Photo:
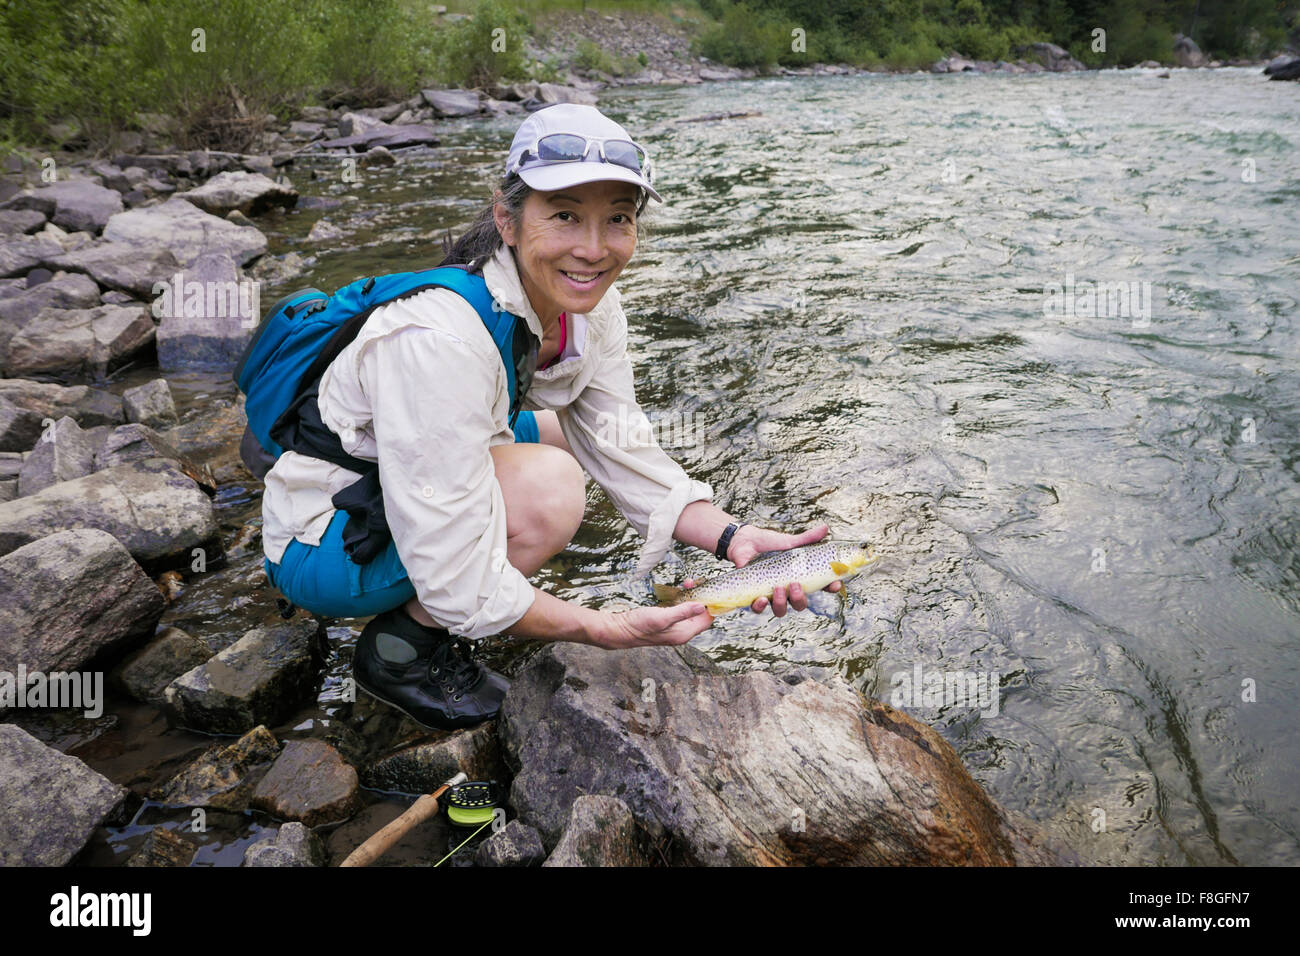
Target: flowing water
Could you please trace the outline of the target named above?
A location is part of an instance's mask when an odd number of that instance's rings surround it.
[[[850,583],[840,616],[735,612],[694,642],[729,669],[826,668],[939,728],[995,800],[1038,821],[1090,863],[1300,864],[1300,742],[1294,732],[1300,688],[1299,328],[1300,240],[1292,225],[1300,188],[1300,89],[1246,69],[1016,76],[882,76],[767,79],[696,87],[624,89],[603,94],[600,107],[651,149],[665,206],[652,208],[649,232],[620,279],[640,399],[669,451],[733,513],[790,532],[825,521],[835,537],[870,538],[885,557],[877,570]],[[339,159],[301,160],[291,174],[301,190],[341,202],[326,212],[303,210],[268,224],[273,253],[306,255],[306,273],[264,289],[264,304],[305,283],[330,290],[362,274],[436,265],[441,230],[462,227],[481,207],[519,117],[449,123],[440,150],[407,152],[399,165],[345,181]],[[584,529],[536,581],[561,596],[618,609],[640,599],[627,580],[640,540],[594,486]],[[682,547],[656,574],[663,582],[720,567],[703,553]],[[345,231],[341,240],[308,244],[306,230],[321,214]],[[687,124],[680,119],[736,109],[761,115]],[[979,681],[983,699],[955,696],[955,679]],[[948,675],[948,696],[920,694]]]

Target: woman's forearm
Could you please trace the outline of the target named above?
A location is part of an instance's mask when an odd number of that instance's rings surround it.
[[[609,633],[611,624],[608,613],[584,607],[579,604],[560,599],[535,587],[535,598],[528,610],[508,631],[510,636],[545,641],[564,641],[601,646]]]
[[[729,523],[740,523],[738,519],[709,502],[701,500],[689,503],[681,512],[674,530],[674,538],[682,543],[694,546],[711,553],[716,549],[719,538]]]

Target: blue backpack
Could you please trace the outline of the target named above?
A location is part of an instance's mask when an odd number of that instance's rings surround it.
[[[433,269],[357,279],[330,296],[314,288],[302,289],[278,301],[266,314],[235,369],[233,378],[246,399],[247,430],[242,451],[246,463],[254,456],[268,468],[287,449],[338,464],[363,476],[358,482],[333,497],[335,507],[349,511],[350,519],[344,532],[345,548],[357,564],[365,564],[383,551],[391,537],[384,516],[376,463],[353,457],[344,450],[337,436],[321,422],[316,400],[321,376],[329,365],[356,336],[375,308],[435,287],[449,288],[465,298],[475,309],[494,340],[505,367],[511,399],[509,424],[514,428],[534,370],[539,343],[522,319],[496,307],[482,275],[471,271],[469,265],[449,265]]]

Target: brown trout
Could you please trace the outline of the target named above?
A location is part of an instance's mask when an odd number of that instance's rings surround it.
[[[695,601],[704,603],[710,615],[714,616],[748,606],[761,597],[770,599],[776,587],[798,582],[809,596],[837,580],[847,580],[879,561],[867,542],[823,541],[816,544],[767,554],[740,568],[725,573],[689,589],[657,587],[656,591],[668,604]]]

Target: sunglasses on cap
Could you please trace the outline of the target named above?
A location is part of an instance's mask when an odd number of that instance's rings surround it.
[[[651,179],[651,164],[649,156],[645,149],[630,140],[591,138],[576,133],[551,133],[536,140],[531,150],[525,150],[518,161],[509,169],[507,174],[517,172],[531,157],[547,163],[577,162],[584,161],[592,146],[597,145],[601,161],[619,165],[643,175],[648,183]]]

